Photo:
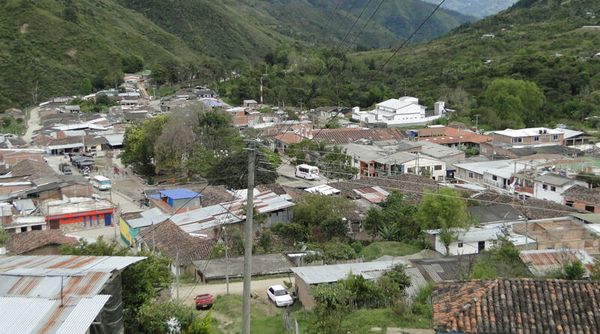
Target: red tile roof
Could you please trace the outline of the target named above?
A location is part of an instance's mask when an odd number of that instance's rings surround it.
[[[338,129],[328,129],[316,130],[314,140],[317,141],[324,141],[329,144],[346,144],[354,142],[361,139],[366,139],[374,141],[401,140],[404,138],[400,130],[393,128],[374,129],[352,128],[342,128]]]
[[[491,281],[443,282],[438,284],[432,295],[434,329],[439,333],[460,333],[469,334],[474,333],[501,334],[524,333],[536,334],[549,333],[600,333],[600,282],[585,281],[519,279],[497,279]]]
[[[277,140],[287,145],[292,144],[299,143],[303,140],[308,138],[304,137],[292,132],[286,132],[288,133],[279,134],[274,137],[276,141]]]
[[[77,239],[73,237],[67,237],[59,230],[45,230],[43,231],[33,231],[15,234],[11,234],[6,246],[8,251],[14,254],[22,254],[49,245],[71,245],[77,243]]]
[[[481,143],[491,141],[491,137],[466,130],[461,130],[450,127],[436,127],[432,128],[419,129],[418,133],[418,141],[426,141],[441,144],[464,143]]]

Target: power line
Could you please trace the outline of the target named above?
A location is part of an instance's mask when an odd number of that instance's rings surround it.
[[[370,22],[377,13],[382,5],[385,1],[386,0],[381,0],[377,6],[363,26],[359,33],[355,35],[348,45],[348,47],[350,47],[357,41],[360,36],[364,31]]]
[[[440,8],[444,3],[447,0],[442,0],[427,17],[421,23],[417,28],[393,53],[386,61],[381,68],[382,71],[385,67],[391,60],[399,51],[401,49],[413,38],[428,21]]]
[[[334,47],[334,51],[338,49],[346,40],[360,19],[364,14],[372,1],[373,0],[368,0],[367,4],[365,6],[362,10],[359,15],[352,24],[350,28],[347,32],[342,40]]]

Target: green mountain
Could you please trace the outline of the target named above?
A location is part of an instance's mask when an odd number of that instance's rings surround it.
[[[203,58],[189,47],[179,38],[166,32],[139,13],[122,7],[110,0],[83,0],[71,1],[43,0],[39,1],[5,0],[0,5],[0,85],[0,111],[9,106],[20,106],[40,102],[49,97],[65,94],[76,94],[83,78],[94,79],[95,83],[109,85],[117,81],[123,72],[123,60],[132,55],[140,56],[149,64],[170,62],[176,64],[201,61]]]
[[[124,71],[134,70],[140,67],[154,69],[166,81],[180,80],[193,75],[197,77],[212,77],[224,70],[224,64],[239,62],[256,63],[279,48],[292,47],[300,52],[319,47],[336,45],[342,39],[366,1],[357,0],[354,8],[340,8],[334,13],[335,4],[328,0],[100,0],[3,0],[0,5],[0,110],[12,106],[22,106],[40,102],[52,96],[77,93],[84,80],[90,80],[95,88],[113,85]],[[416,0],[400,1],[387,1],[353,45],[363,48],[391,46],[408,35],[431,6]],[[427,39],[439,36],[471,18],[457,13],[442,10],[434,19],[436,23],[418,38]],[[359,31],[375,9],[376,0],[371,2],[353,32]],[[355,41],[352,34],[347,41]]]
[[[389,49],[345,54],[315,51],[305,55],[306,61],[295,68],[289,68],[284,61],[274,65],[265,79],[265,98],[272,103],[283,101],[287,104],[302,103],[311,107],[326,105],[368,106],[388,98],[409,95],[419,97],[422,103],[431,107],[436,100],[446,100],[450,108],[458,110],[454,115],[455,119],[469,123],[478,115],[480,123],[496,128],[564,123],[582,127],[600,127],[600,12],[600,2],[596,0],[562,1],[550,0],[522,0],[507,10],[474,23],[463,25],[444,36],[426,43],[406,46],[395,54]],[[228,82],[221,90],[236,101],[248,96],[258,96],[257,78],[261,73],[250,72],[241,76],[238,82]],[[515,96],[515,89],[527,88],[537,96],[536,85],[543,95],[541,103],[521,100],[529,95]],[[496,90],[505,89],[501,96],[485,94],[489,86]],[[512,79],[518,81],[504,80],[494,86],[490,85],[495,79]],[[515,85],[509,88],[501,88],[507,85]]]
[[[519,0],[446,0],[442,7],[454,11],[467,15],[482,18],[495,14],[508,8]],[[434,4],[439,4],[441,0],[423,0],[423,1]]]

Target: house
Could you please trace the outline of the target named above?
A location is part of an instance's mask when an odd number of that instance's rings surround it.
[[[514,187],[512,178],[514,174],[524,171],[529,165],[516,160],[494,160],[492,161],[458,163],[453,166],[457,169],[454,173],[454,178],[460,181],[475,184],[498,191],[505,192],[511,192]]]
[[[15,234],[27,234],[34,231],[43,231],[47,230],[47,224],[45,220],[44,216],[20,216],[12,215],[8,216],[6,215],[5,206],[2,206],[2,218],[9,218],[5,219],[1,227],[10,235]]]
[[[166,212],[174,212],[183,208],[195,208],[200,207],[200,199],[202,195],[196,192],[184,188],[176,189],[161,190],[154,194],[147,195],[151,202]]]
[[[542,146],[563,145],[564,133],[558,130],[539,127],[539,128],[509,129],[498,131],[492,131],[490,134],[494,141],[496,141],[511,145],[513,147],[538,146]]]
[[[242,106],[245,107],[243,108],[254,109],[258,107],[258,102],[255,100],[250,99],[248,100],[244,100]]]
[[[245,196],[237,196],[235,200],[215,205],[191,210],[173,215],[170,220],[187,233],[211,236],[216,236],[220,228],[225,225],[240,223],[245,220],[245,214],[244,207],[246,203]],[[264,192],[254,191],[254,205],[259,214],[264,214],[265,218],[264,225],[269,227],[276,223],[286,223],[290,221],[292,217],[292,207],[295,205],[285,197],[276,194],[270,191]],[[255,223],[256,231],[260,226]],[[238,194],[243,195],[244,191],[239,191]]]
[[[446,112],[444,102],[435,102],[434,116],[426,116],[426,107],[419,104],[419,100],[414,97],[405,96],[397,99],[390,99],[377,104],[374,110],[366,111],[360,111],[359,107],[353,108],[352,119],[362,123],[373,124],[381,123],[391,127],[394,126],[403,126],[427,124],[442,117]]]
[[[374,186],[372,187],[368,187],[353,189],[354,192],[362,198],[373,204],[377,204],[382,202],[386,199],[389,194],[389,192],[378,186]]]
[[[130,247],[137,247],[136,240],[137,242],[137,237],[141,229],[147,227],[160,223],[168,219],[170,216],[162,211],[158,208],[153,208],[142,212],[133,212],[120,215],[119,220],[119,227],[121,239],[124,243]]]
[[[593,256],[600,255],[600,239],[596,231],[591,227],[585,224],[573,217],[558,217],[555,218],[532,220],[512,224],[512,229],[514,233],[527,237],[534,240],[536,247],[529,247],[529,249],[564,249],[583,250]]]
[[[391,260],[387,261],[381,261],[352,263],[328,265],[293,267],[289,269],[293,272],[294,282],[294,286],[299,300],[305,309],[311,309],[315,306],[315,302],[311,294],[311,288],[320,284],[327,284],[336,282],[341,280],[347,278],[349,274],[359,275],[368,280],[372,280],[377,279],[397,265],[403,265],[408,266],[404,271],[411,277],[412,283],[407,292],[411,297],[416,292],[419,286],[425,284],[425,280],[417,269],[412,267],[409,262],[400,260]]]
[[[111,226],[113,222],[114,205],[110,202],[106,200],[80,197],[74,197],[72,198],[66,198],[59,200],[48,200],[43,202],[41,208],[50,229],[73,230],[103,226]]]
[[[466,156],[464,151],[452,147],[446,146],[431,142],[425,141],[421,141],[413,144],[417,145],[420,149],[420,153],[426,156],[442,161],[446,164],[446,177],[450,178],[454,178],[454,174],[456,171],[454,164],[465,160]]]
[[[410,153],[402,150],[403,149],[410,151],[414,150],[414,147],[405,145],[373,145],[347,144],[342,147],[346,150],[346,154],[352,157],[352,166],[358,168],[359,172],[358,178],[365,177],[378,177],[402,174],[411,174],[424,175],[430,177],[435,180],[444,180],[446,176],[446,164],[442,161],[419,154]]]
[[[519,256],[521,260],[527,266],[529,271],[536,277],[546,277],[556,273],[562,271],[563,267],[575,261],[580,261],[587,270],[587,276],[589,276],[589,269],[594,263],[594,258],[583,250],[577,249],[573,250],[569,249],[543,249],[539,250],[525,250],[520,252]]]
[[[587,183],[555,174],[546,174],[535,177],[534,182],[533,195],[535,198],[552,201],[558,203],[563,204],[565,200],[563,195],[565,191],[576,185],[586,187]]]
[[[499,238],[506,236],[508,240],[518,247],[527,246],[524,248],[531,247],[535,244],[535,240],[515,233],[511,233],[510,228],[500,225],[480,228],[481,227],[474,227],[467,230],[461,229],[457,229],[453,231],[456,237],[449,245],[447,250],[440,235],[441,230],[430,230],[426,231],[429,239],[435,250],[441,254],[455,256],[460,255],[477,254],[496,245]]]
[[[273,137],[274,149],[279,152],[285,152],[289,146],[293,144],[297,144],[308,138],[293,132],[287,132],[285,133],[279,134]]]
[[[581,147],[586,143],[587,139],[584,132],[572,130],[565,128],[557,128],[553,130],[555,130],[563,133],[563,141],[562,145],[572,147]]]
[[[600,310],[597,306],[600,302],[600,282],[592,281],[574,281],[568,280],[516,278],[508,279],[501,278],[493,280],[479,280],[439,282],[432,293],[433,315],[433,328],[437,334],[476,334],[480,333],[493,334],[515,334],[524,333],[537,334],[560,333],[600,333]]]
[[[48,255],[44,256],[16,256],[0,257],[0,308],[2,312],[2,333],[123,333],[123,309],[121,275],[124,269],[133,264],[146,259],[142,257],[98,256],[69,256]]]
[[[315,131],[313,139],[318,142],[324,142],[328,145],[340,145],[352,143],[364,140],[375,142],[389,141],[390,142],[403,140],[404,136],[401,131],[395,128],[339,128],[337,129],[322,129]]]
[[[136,238],[136,242],[139,246],[139,249],[160,251],[165,255],[171,259],[171,269],[175,275],[178,269],[186,273],[196,275],[196,269],[192,262],[203,259],[208,259],[211,255],[215,240],[196,234],[192,235],[184,231],[171,221],[167,220],[142,229]]]
[[[600,213],[600,189],[592,189],[579,185],[574,185],[562,193],[564,200],[564,204],[568,206],[572,207],[580,211],[584,211],[594,213]]]
[[[47,153],[54,155],[60,155],[65,153],[78,152],[82,151],[84,147],[84,137],[68,137],[60,139],[55,139],[51,140],[47,147]]]
[[[516,159],[540,155],[553,155],[565,157],[575,157],[582,154],[580,151],[570,146],[569,147],[561,145],[541,146],[515,146],[503,142],[495,141],[480,143],[480,154],[490,158],[493,160],[502,159]]]
[[[433,125],[426,128],[412,131],[410,132],[410,136],[420,142],[428,142],[446,146],[453,148],[470,147],[477,149],[479,151],[481,144],[493,140],[490,136],[483,135],[469,130],[444,126]]]
[[[77,238],[65,236],[61,230],[43,230],[41,231],[34,231],[26,233],[11,234],[7,243],[6,248],[9,253],[15,255],[60,255],[58,247],[62,245],[73,245],[78,242]]]

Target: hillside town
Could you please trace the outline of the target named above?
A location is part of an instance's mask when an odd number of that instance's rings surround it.
[[[280,326],[281,318],[276,307],[285,307],[284,328],[296,333],[306,311],[321,317],[325,288],[353,280],[367,289],[353,302],[365,309],[395,309],[399,299],[414,310],[389,315],[403,320],[385,326],[388,333],[510,333],[515,319],[536,325],[536,333],[555,333],[546,326],[549,313],[565,332],[595,333],[600,330],[596,305],[600,282],[588,280],[598,274],[600,250],[600,142],[597,136],[563,126],[486,130],[451,121],[454,110],[443,101],[435,102],[432,109],[420,104],[418,97],[405,96],[378,102],[372,110],[363,111],[358,107],[323,107],[312,109],[271,105],[249,96],[240,106],[226,103],[216,92],[204,86],[182,87],[173,95],[160,98],[151,95],[146,74],[126,74],[120,87],[84,96],[56,97],[24,112],[12,109],[12,117],[22,117],[28,126],[24,135],[3,134],[0,140],[0,211],[3,232],[0,247],[0,300],[6,332],[40,332],[123,333],[128,296],[120,292],[128,283],[127,270],[158,256],[166,260],[170,285],[157,286],[162,301],[171,300],[201,309],[207,297],[222,331],[229,332],[236,321],[220,313],[219,303],[230,295],[241,295],[245,268],[244,245],[249,213],[253,216],[252,236],[251,297]],[[169,120],[196,110],[202,115],[222,115],[258,161],[256,171],[241,161],[240,174],[206,177],[188,170],[156,168],[149,177],[124,157],[134,144],[135,132],[153,120]],[[402,291],[370,300],[386,279]],[[248,174],[257,172],[257,183],[234,187],[228,179],[249,181]],[[101,113],[81,109],[100,101],[109,107]],[[334,309],[325,315],[332,321],[339,318],[346,309]],[[116,248],[105,254],[85,253],[112,244]],[[230,167],[221,159],[217,168],[227,174]],[[370,332],[383,332],[382,325],[371,324]],[[431,311],[420,311],[418,305],[430,305]],[[261,172],[271,182],[262,184]],[[157,155],[149,163],[159,166]],[[178,150],[173,139],[169,150]],[[188,154],[181,165],[193,159]]]

